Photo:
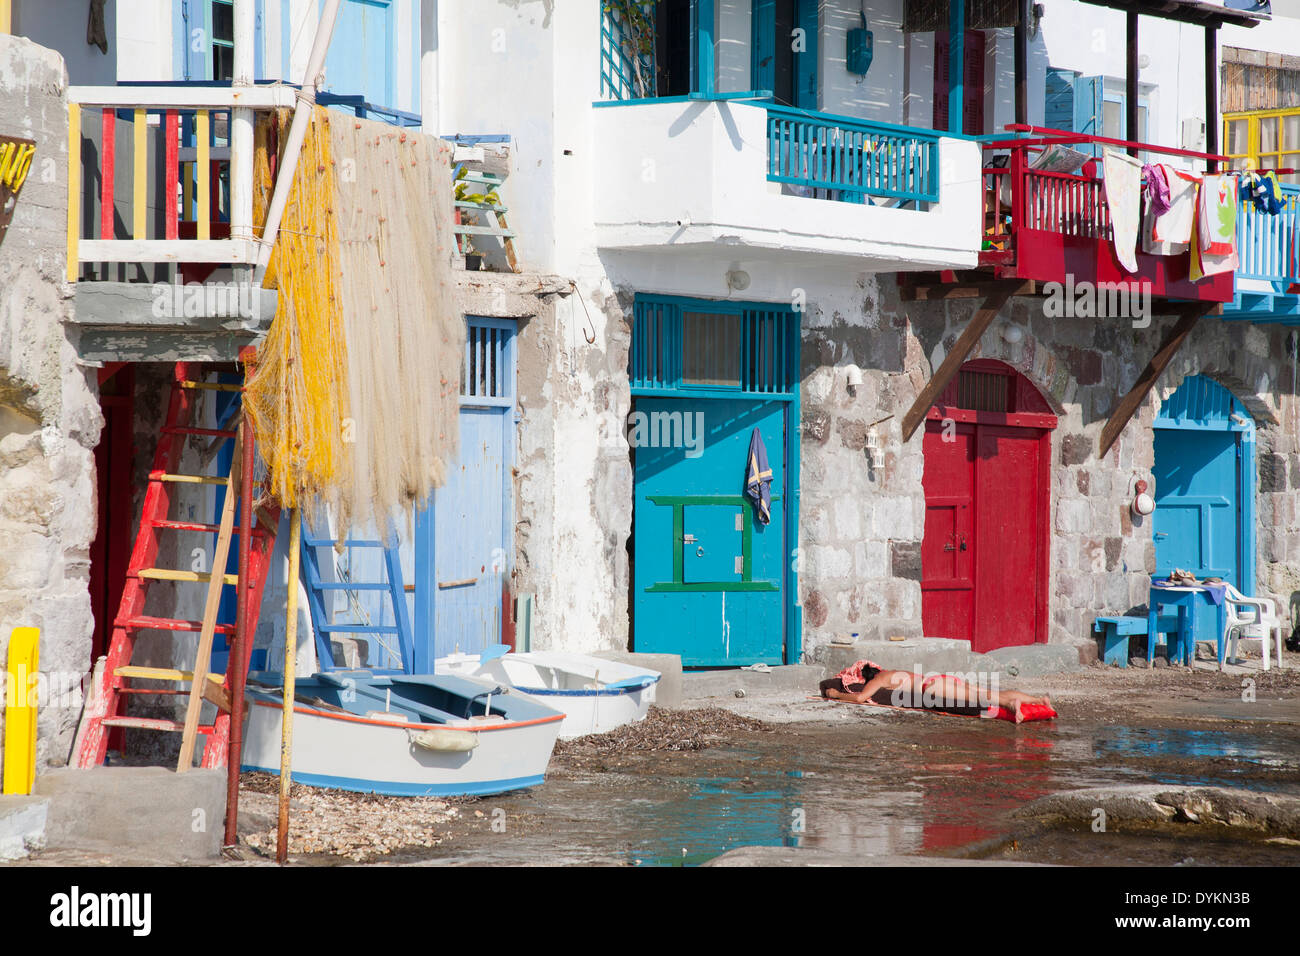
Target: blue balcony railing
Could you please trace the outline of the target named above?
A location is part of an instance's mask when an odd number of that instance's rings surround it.
[[[1300,226],[1300,186],[1288,184],[1281,186],[1283,207],[1276,215],[1259,210],[1252,201],[1243,201],[1239,221],[1239,265],[1236,274],[1239,279],[1256,279],[1289,285],[1298,281],[1296,257],[1299,252],[1297,230]]]
[[[1276,214],[1259,210],[1251,200],[1242,200],[1238,218],[1238,250],[1239,264],[1235,274],[1234,301],[1224,305],[1223,318],[1229,320],[1296,324],[1300,319],[1300,186],[1287,184],[1281,187],[1283,206]]]
[[[768,180],[792,186],[794,190],[810,197],[860,203],[869,202],[868,196],[905,202],[937,202],[939,198],[939,133],[774,105],[769,105],[767,126],[768,144]]]

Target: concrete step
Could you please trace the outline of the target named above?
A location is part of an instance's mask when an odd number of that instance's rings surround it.
[[[639,666],[660,672],[661,678],[656,686],[655,705],[660,707],[673,708],[681,705],[683,692],[681,659],[679,655],[642,653],[615,651],[600,651],[590,655],[607,660]]]
[[[226,770],[193,769],[182,774],[160,767],[106,767],[87,770],[62,768],[37,776],[36,793],[48,801],[47,844],[51,849],[71,848],[107,842],[166,860],[179,861],[209,859],[219,854],[224,833]]]
[[[824,665],[828,674],[832,675],[859,660],[870,660],[887,669],[914,670],[923,673],[997,673],[1004,678],[1029,677],[1082,669],[1078,647],[1067,644],[1043,644],[1000,648],[986,654],[972,653],[970,641],[945,638],[921,637],[898,641],[863,641],[850,645],[829,644],[818,646],[813,653],[814,661]]]
[[[826,675],[825,667],[817,665],[781,665],[762,670],[740,668],[688,671],[682,675],[683,698],[687,700],[698,700],[712,698],[736,698],[738,690],[745,696],[759,695],[766,693],[801,691],[816,695],[818,682]]]
[[[41,796],[10,796],[0,796],[0,862],[22,859],[30,853],[44,848],[46,840],[46,828],[49,799]]]

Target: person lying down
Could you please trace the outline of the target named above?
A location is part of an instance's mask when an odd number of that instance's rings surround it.
[[[1020,691],[997,688],[996,674],[990,684],[973,684],[960,677],[946,674],[923,675],[917,672],[884,669],[869,661],[857,661],[835,677],[822,681],[819,686],[823,698],[856,703],[872,703],[890,706],[927,709],[958,713],[977,711],[987,716],[1000,707],[1010,714],[1016,724],[1026,720],[1025,705],[1032,705],[1052,708],[1048,695],[1035,696]]]

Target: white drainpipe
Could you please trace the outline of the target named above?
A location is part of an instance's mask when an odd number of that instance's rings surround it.
[[[257,263],[255,282],[259,285],[265,272],[278,232],[314,104],[316,89],[324,69],[324,62],[335,24],[341,0],[327,0],[318,25],[303,82],[302,88],[299,92],[281,167],[278,173],[268,211]],[[243,0],[251,5],[252,0]]]

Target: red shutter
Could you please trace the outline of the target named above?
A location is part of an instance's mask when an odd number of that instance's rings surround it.
[[[963,66],[963,131],[971,136],[984,133],[984,92],[986,37],[982,31],[970,31],[965,34],[965,50]],[[933,129],[945,131],[948,127],[948,82],[949,48],[947,31],[935,33],[935,52],[933,102]]]

